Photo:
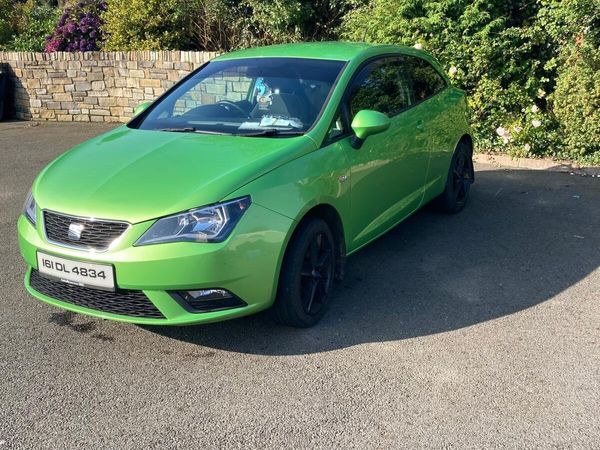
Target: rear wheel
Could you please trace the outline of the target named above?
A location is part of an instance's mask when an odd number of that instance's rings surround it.
[[[273,310],[275,318],[280,323],[295,327],[309,327],[317,323],[325,313],[332,290],[335,271],[335,248],[332,233],[326,222],[318,218],[313,218],[301,223],[287,249],[281,272],[277,296]]]
[[[448,213],[458,213],[463,209],[468,200],[471,185],[473,182],[473,171],[472,154],[470,148],[464,143],[460,143],[457,147],[451,161],[444,192],[437,198],[437,203],[441,210]]]

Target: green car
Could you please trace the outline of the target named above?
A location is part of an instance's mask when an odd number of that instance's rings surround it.
[[[293,44],[250,49],[222,55],[191,73],[153,103],[138,106],[132,121],[69,150],[46,167],[35,180],[18,223],[20,251],[28,266],[24,286],[34,297],[61,308],[98,317],[140,324],[183,325],[214,322],[252,314],[272,307],[276,320],[291,326],[310,327],[323,316],[336,281],[343,277],[345,258],[365,246],[432,200],[443,210],[454,213],[464,208],[474,176],[472,161],[473,144],[467,120],[465,92],[453,87],[435,59],[420,50],[395,46],[332,42]]]

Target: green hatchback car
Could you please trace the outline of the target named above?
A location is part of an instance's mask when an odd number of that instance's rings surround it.
[[[345,258],[371,242],[433,199],[445,211],[455,213],[464,208],[474,176],[472,161],[473,144],[468,124],[465,92],[453,87],[435,59],[420,50],[395,46],[332,42],[293,44],[250,49],[222,55],[200,67],[151,104],[140,105],[130,122],[65,152],[38,175],[27,198],[18,225],[20,251],[28,266],[24,286],[36,298],[61,308],[98,317],[141,324],[182,325],[213,322],[247,315],[272,307],[276,319],[287,325],[302,327],[314,325],[325,313],[335,282],[343,277]]]

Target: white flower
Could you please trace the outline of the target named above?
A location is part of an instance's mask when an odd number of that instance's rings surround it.
[[[422,50],[423,47],[421,43],[415,43],[414,46],[414,48],[418,50]]]
[[[530,144],[526,143],[525,145],[524,143],[524,149],[528,152],[529,152],[531,148]]]
[[[520,133],[522,131],[522,127],[518,126],[516,126],[515,125],[514,130],[516,133]]]
[[[501,137],[504,143],[505,144],[507,144],[509,142],[510,138],[510,132],[506,129],[502,127],[498,127],[496,130],[497,135]]]
[[[496,130],[496,133],[501,137],[508,137],[510,136],[510,132],[506,129],[502,127],[498,127]]]
[[[539,88],[541,89],[538,89],[537,94],[538,98],[544,98],[546,94],[546,93],[543,89]]]
[[[453,66],[451,66],[448,72],[451,77],[455,75],[456,74],[458,70],[457,67]]]
[[[531,108],[531,112],[533,113],[537,113],[539,110],[538,106],[534,104]]]
[[[531,121],[533,127],[536,128],[540,126],[541,126],[542,122],[540,120],[534,119],[533,121],[532,119],[532,123]]]

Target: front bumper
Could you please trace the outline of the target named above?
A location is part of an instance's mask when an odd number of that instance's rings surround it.
[[[22,215],[18,222],[19,249],[28,266],[25,281],[26,288],[35,298],[65,309],[107,319],[150,325],[184,325],[215,322],[251,314],[272,306],[276,293],[279,270],[292,220],[253,203],[227,240],[221,243],[193,243],[187,242],[160,244],[134,247],[133,243],[149,228],[153,221],[132,225],[115,247],[104,253],[95,253],[73,249],[50,243],[45,239],[39,219],[36,228]],[[30,284],[31,270],[37,268],[37,251],[75,260],[109,264],[114,265],[116,286],[121,290],[141,290],[165,318],[136,317],[123,314],[115,314],[78,305],[47,296],[35,290]],[[194,313],[180,304],[168,291],[207,289],[213,288],[225,289],[244,301],[248,306],[210,312]]]

